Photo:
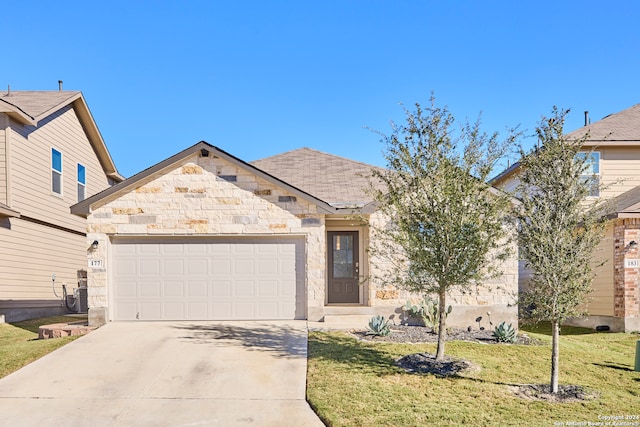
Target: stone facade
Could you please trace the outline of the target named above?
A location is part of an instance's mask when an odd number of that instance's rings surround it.
[[[109,320],[108,303],[108,279],[110,236],[239,236],[243,235],[258,236],[296,235],[305,237],[306,263],[307,317],[311,320],[322,319],[325,299],[325,239],[324,216],[318,213],[316,206],[291,194],[259,177],[220,158],[195,155],[175,165],[172,170],[160,172],[132,191],[116,195],[94,210],[88,220],[87,239],[89,243],[99,241],[98,249],[90,253],[89,258],[107,260],[98,268],[90,268],[88,274],[89,287],[88,301],[92,323],[99,324]]]
[[[487,323],[489,318],[495,324],[505,321],[517,327],[518,323],[517,301],[518,297],[518,271],[517,248],[514,240],[512,246],[512,255],[502,262],[498,268],[500,273],[496,278],[489,280],[481,285],[477,285],[467,292],[463,292],[455,289],[447,295],[448,304],[452,305],[452,311],[447,321],[449,326],[461,328],[477,327],[476,319],[481,316]],[[375,312],[395,319],[403,318],[401,307],[409,300],[418,301],[422,299],[421,295],[413,294],[406,290],[376,281],[374,277],[382,277],[389,266],[387,261],[372,256],[370,260],[370,274],[371,278],[368,282],[368,292],[370,305],[375,308]],[[385,219],[381,214],[375,213],[370,216],[370,221],[374,227],[383,226]]]

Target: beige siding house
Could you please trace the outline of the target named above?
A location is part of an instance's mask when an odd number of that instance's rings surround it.
[[[611,115],[568,134],[568,138],[582,138],[587,132],[589,136],[584,145],[584,152],[593,151],[593,171],[607,188],[593,197],[612,200],[611,225],[606,231],[603,239],[593,256],[594,266],[605,263],[595,269],[596,276],[593,283],[593,291],[586,309],[588,316],[571,320],[571,324],[593,327],[600,325],[609,325],[613,330],[630,331],[640,331],[640,299],[638,281],[638,267],[640,235],[640,103],[628,109]],[[491,181],[494,186],[512,192],[517,185],[520,165],[516,163]],[[520,261],[519,288],[524,289],[531,274]]]
[[[14,321],[65,311],[61,298],[63,284],[71,290],[78,286],[78,270],[86,270],[86,220],[70,213],[70,206],[122,179],[116,169],[81,93],[73,91],[13,91],[0,94],[0,315],[4,315],[6,321]]]
[[[154,166],[73,206],[71,211],[87,221],[86,247],[95,240],[99,245],[88,252],[89,314],[91,324],[125,320],[307,319],[313,321],[359,320],[364,325],[373,314],[381,314],[401,322],[401,307],[411,295],[395,287],[383,287],[369,279],[379,267],[369,259],[370,232],[353,215],[360,214],[379,220],[372,201],[365,191],[372,166],[307,148],[303,148],[249,163],[205,142],[201,142]],[[517,309],[512,305],[517,289],[517,263],[515,258],[504,262],[504,275],[492,286],[477,289],[473,294],[453,295],[454,307],[450,320],[452,325],[462,327],[475,326],[474,319],[491,311],[493,321],[517,322]]]

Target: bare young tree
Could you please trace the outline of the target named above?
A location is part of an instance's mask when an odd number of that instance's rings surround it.
[[[417,103],[413,112],[405,109],[406,123],[401,125],[392,123],[392,133],[388,135],[381,133],[387,170],[373,170],[373,196],[387,221],[382,224],[369,223],[373,234],[371,250],[372,262],[381,264],[385,272],[376,280],[422,294],[437,294],[439,307],[437,360],[443,360],[445,350],[447,293],[454,288],[466,290],[498,274],[498,261],[506,259],[510,251],[508,241],[512,224],[511,197],[488,186],[486,182],[495,165],[515,138],[513,133],[504,141],[499,140],[497,132],[491,135],[481,132],[479,120],[472,124],[466,123],[458,129],[454,127],[454,118],[447,108],[436,107],[432,96],[430,107],[424,109]]]
[[[559,338],[561,325],[566,319],[583,314],[579,308],[585,302],[590,291],[593,275],[591,263],[594,250],[601,240],[606,223],[602,214],[602,205],[588,197],[601,185],[589,171],[591,160],[590,153],[580,153],[587,136],[577,139],[567,139],[563,133],[564,120],[568,111],[560,111],[554,107],[552,117],[543,119],[536,130],[541,147],[530,153],[521,152],[521,169],[520,182],[516,191],[522,203],[519,218],[520,229],[519,238],[520,254],[527,266],[533,272],[527,288],[521,295],[520,306],[528,308],[531,317],[536,320],[550,321],[552,327],[551,392],[558,393],[559,351]]]

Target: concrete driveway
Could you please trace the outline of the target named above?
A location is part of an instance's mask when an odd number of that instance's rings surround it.
[[[306,321],[277,321],[272,322],[119,322],[106,325],[0,380],[0,424],[10,426],[220,426],[323,426],[305,400],[307,341]]]

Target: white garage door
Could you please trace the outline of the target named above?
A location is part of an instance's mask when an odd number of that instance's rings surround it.
[[[173,239],[120,239],[113,240],[111,275],[113,314],[115,320],[221,320],[306,319],[304,291],[304,244],[302,239],[293,238]]]

